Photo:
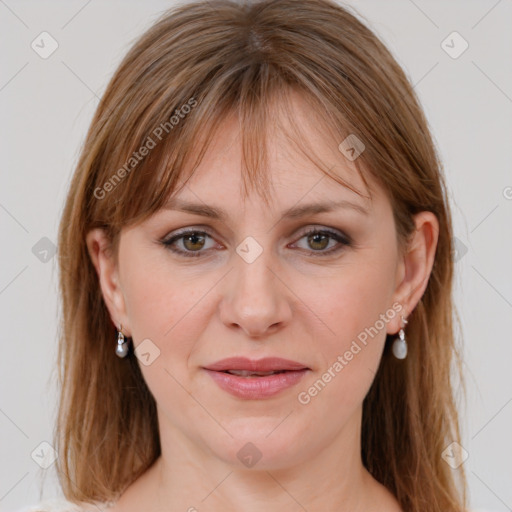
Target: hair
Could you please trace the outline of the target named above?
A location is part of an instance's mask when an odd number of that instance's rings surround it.
[[[76,502],[112,501],[153,464],[161,453],[155,400],[145,382],[133,352],[123,361],[115,355],[116,329],[108,313],[85,241],[88,231],[103,227],[116,254],[121,229],[152,216],[196,170],[218,127],[229,114],[238,116],[243,153],[243,184],[257,190],[265,201],[268,186],[266,146],[269,123],[276,119],[275,107],[286,109],[292,92],[298,92],[321,122],[319,128],[340,144],[351,133],[364,143],[365,149],[353,163],[366,184],[369,176],[383,188],[392,205],[399,249],[404,251],[415,229],[414,214],[425,210],[435,213],[439,223],[439,238],[432,270],[425,292],[408,318],[407,335],[409,353],[405,362],[393,358],[387,338],[380,366],[364,402],[361,435],[362,461],[368,471],[392,493],[407,512],[458,512],[466,509],[466,477],[462,466],[453,471],[440,455],[451,442],[461,442],[452,371],[456,369],[463,389],[461,354],[454,335],[454,315],[460,321],[452,300],[453,257],[451,216],[442,166],[420,103],[404,71],[376,35],[344,7],[330,0],[267,0],[245,3],[227,0],[183,3],[164,13],[134,44],[112,77],[94,115],[71,182],[59,228],[58,260],[62,309],[58,352],[60,397],[54,436],[59,455],[55,466],[66,499]],[[355,189],[312,157],[313,150],[303,151],[323,172],[343,185]],[[308,147],[305,139],[297,147]]]

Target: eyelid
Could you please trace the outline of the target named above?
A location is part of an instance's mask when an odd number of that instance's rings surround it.
[[[316,251],[304,249],[299,250],[306,252],[308,256],[319,257],[326,257],[334,255],[348,247],[352,247],[354,243],[352,237],[345,232],[338,229],[316,224],[311,224],[301,229],[298,233],[294,235],[295,241],[291,244],[296,244],[304,237],[310,234],[327,234],[329,237],[337,242],[337,247],[324,251]],[[194,225],[181,228],[167,235],[160,240],[161,243],[177,255],[187,257],[196,257],[205,256],[209,254],[213,248],[202,251],[189,251],[171,247],[174,243],[189,234],[194,233],[204,234],[215,240],[215,236],[212,234],[212,230],[207,226],[200,226]]]
[[[346,232],[336,228],[333,228],[322,225],[315,224],[311,224],[299,231],[297,236],[301,237],[308,234],[312,232],[322,232],[338,236],[348,245],[353,243],[352,239]]]
[[[180,228],[164,236],[163,240],[173,238],[180,235],[187,234],[190,232],[204,232],[212,236],[213,236],[211,228],[207,226],[201,225],[194,225],[190,226],[187,226],[183,228]]]
[[[346,239],[347,243],[352,243],[353,241],[351,237],[346,232],[336,228],[332,228],[324,225],[312,223],[300,229],[295,236],[302,236],[311,232],[312,231],[322,231],[331,232],[340,236]],[[172,232],[172,237],[170,232],[161,239],[164,241],[169,240],[180,235],[186,234],[192,231],[204,232],[214,238],[213,230],[208,225],[190,225]]]

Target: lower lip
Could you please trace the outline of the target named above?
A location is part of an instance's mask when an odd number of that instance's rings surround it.
[[[306,369],[294,371],[287,371],[283,373],[259,377],[243,377],[218,371],[206,370],[212,378],[219,386],[223,390],[239,398],[248,399],[264,399],[275,395],[286,389],[291,387],[299,382],[308,370]]]

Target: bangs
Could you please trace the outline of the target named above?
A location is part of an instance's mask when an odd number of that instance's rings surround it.
[[[274,198],[268,153],[268,143],[274,133],[282,134],[290,145],[307,159],[326,176],[359,195],[364,195],[339,175],[319,157],[298,123],[291,104],[291,95],[296,92],[306,101],[308,122],[314,122],[315,129],[336,146],[349,135],[349,131],[342,129],[340,121],[329,114],[335,107],[327,108],[322,102],[294,84],[286,83],[275,72],[272,78],[267,66],[263,65],[257,68],[249,68],[230,81],[218,84],[212,89],[187,98],[183,97],[155,121],[152,116],[146,116],[151,122],[142,124],[133,132],[141,135],[130,143],[130,148],[136,148],[123,158],[125,162],[134,164],[133,170],[127,171],[125,179],[113,190],[115,210],[109,213],[109,223],[115,232],[126,226],[142,222],[155,213],[188,182],[202,161],[223,122],[233,115],[238,122],[242,155],[241,162],[242,188],[240,192],[244,198],[254,191],[268,207]],[[361,162],[359,158],[350,162],[370,191]],[[140,163],[131,161],[134,153],[140,154],[143,147],[148,147],[147,155]],[[157,103],[147,107],[148,111],[163,112],[161,106]],[[348,162],[340,151],[339,162],[345,166]]]

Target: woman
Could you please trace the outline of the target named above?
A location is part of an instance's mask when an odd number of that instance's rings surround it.
[[[450,382],[452,362],[461,370],[452,327],[452,225],[443,174],[424,114],[405,74],[378,38],[343,7],[328,0],[237,2],[214,0],[184,4],[169,11],[136,42],[111,80],[94,117],[69,192],[60,227],[59,260],[63,310],[60,354],[62,392],[55,441],[60,456],[56,463],[68,510],[153,511],[297,511],[457,512],[466,510],[465,479],[457,413]]]

